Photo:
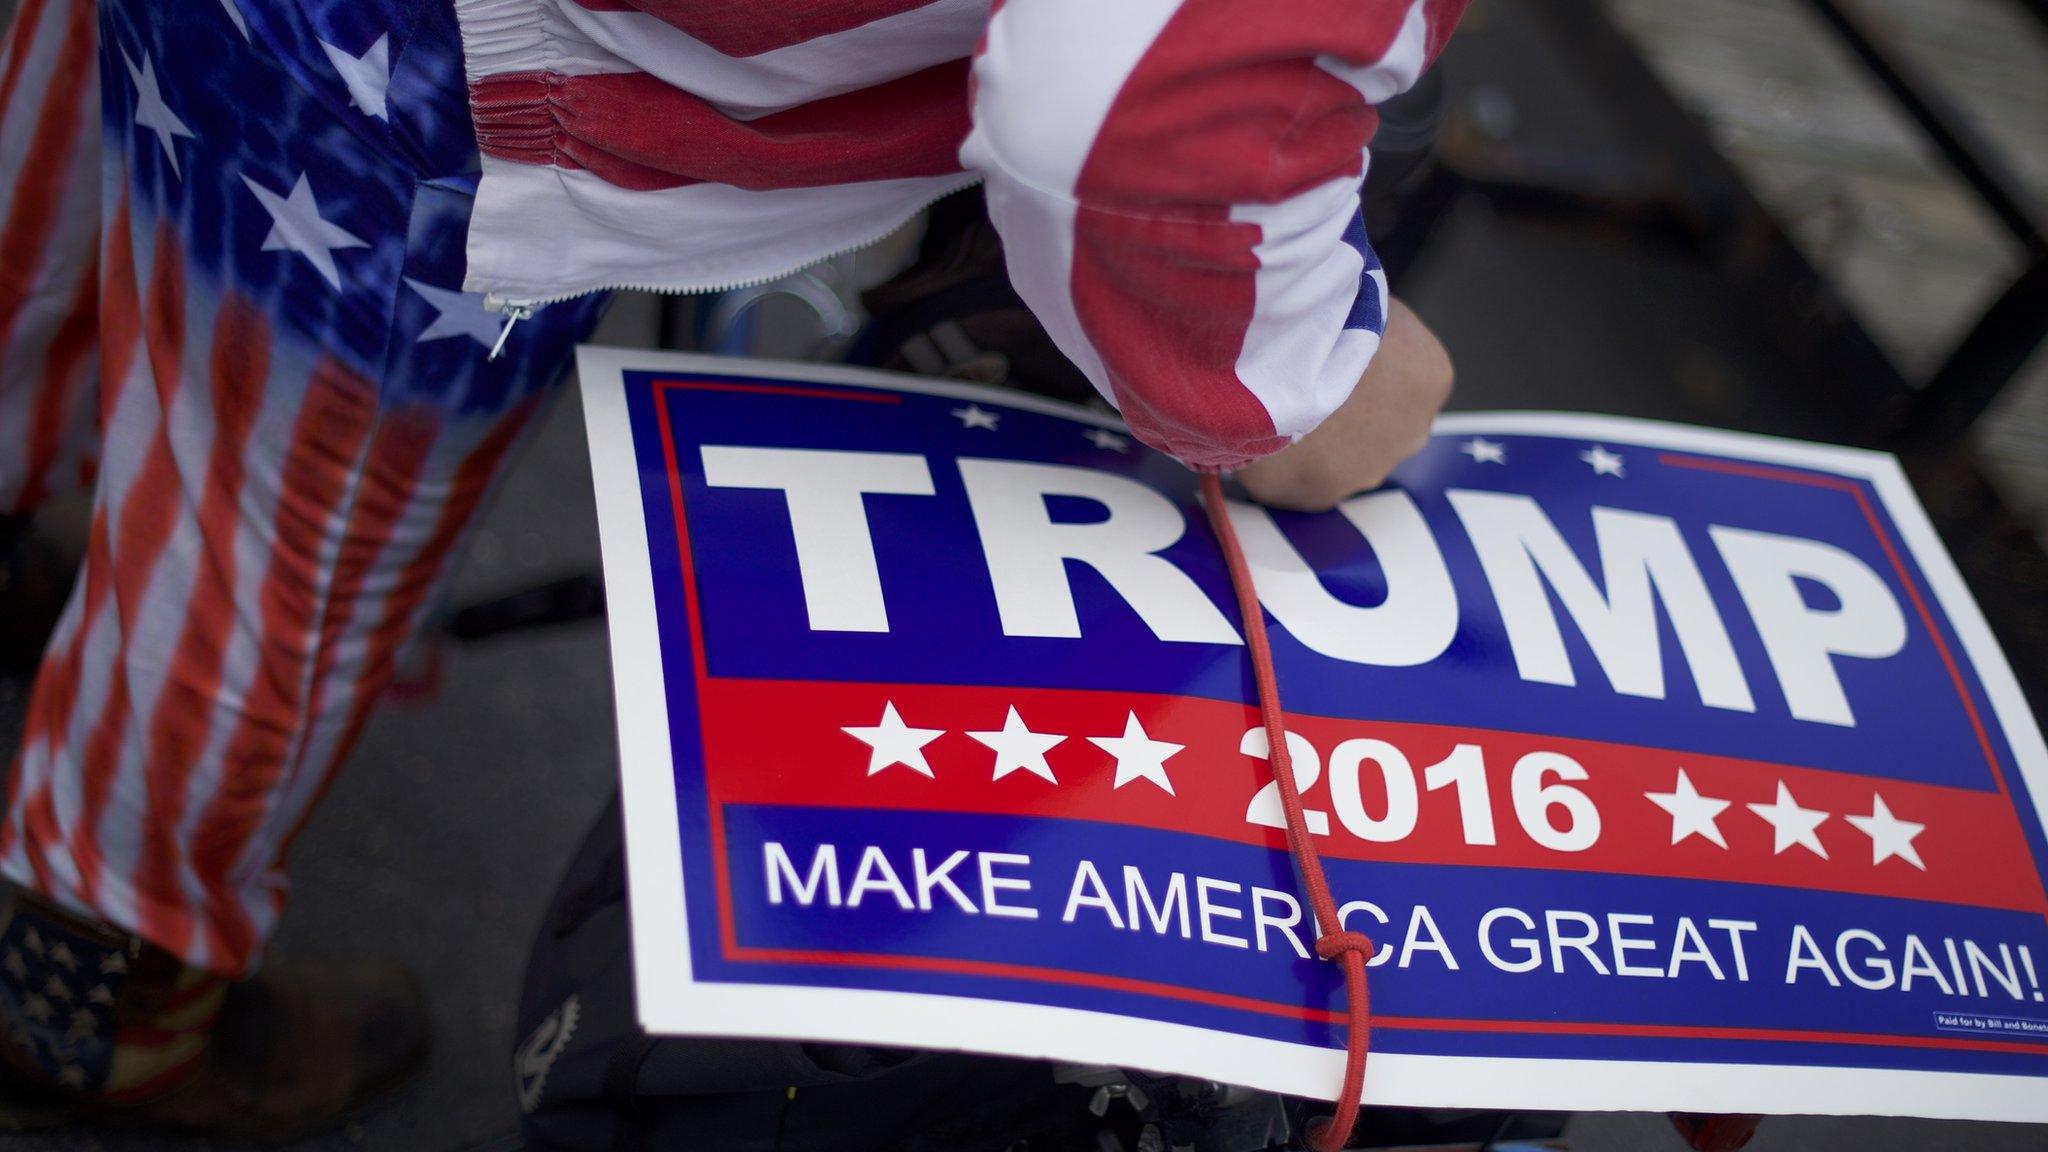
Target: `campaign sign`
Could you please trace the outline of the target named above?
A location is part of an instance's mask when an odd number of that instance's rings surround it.
[[[1890,1113],[2048,1121],[2048,908],[2042,872],[2048,751],[2008,666],[1893,460],[1883,455],[1643,422],[1566,415],[1460,414],[1384,487],[1319,516],[1232,506],[1270,631],[1298,784],[1347,925],[1375,940],[1368,1102],[1517,1108]],[[1156,1069],[1312,1096],[1336,1089],[1343,1045],[1341,973],[1313,955],[1228,575],[1187,471],[1098,413],[1011,393],[853,370],[589,349],[581,357],[611,610],[639,1016],[654,1033],[795,1037],[972,1050]]]

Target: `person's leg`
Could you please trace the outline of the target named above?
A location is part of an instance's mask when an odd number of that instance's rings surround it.
[[[541,395],[595,319],[598,301],[556,305],[517,327],[498,361],[485,358],[499,323],[459,289],[472,154],[459,52],[447,0],[375,0],[330,6],[100,0],[106,133],[100,337],[105,450],[85,568],[38,677],[0,828],[0,873],[57,905],[136,936],[194,971],[246,977],[286,900],[283,856],[439,590],[475,513],[502,472]],[[49,1069],[62,1036],[28,1052]],[[17,1010],[0,973],[0,1017]]]
[[[97,372],[96,262],[99,210],[100,121],[95,28],[91,0],[22,0],[0,51],[0,520],[31,514],[51,494],[81,485],[89,477],[94,455]]]
[[[87,482],[96,456],[96,274],[99,174],[99,96],[94,74],[95,38],[91,4],[80,0],[27,0],[16,8],[0,51],[0,675],[32,670],[63,601],[72,555],[29,532],[31,514],[49,497]]]

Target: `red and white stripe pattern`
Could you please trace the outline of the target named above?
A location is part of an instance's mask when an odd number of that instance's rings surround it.
[[[96,458],[94,394],[98,379],[94,248],[99,225],[99,121],[97,91],[97,39],[93,5],[85,0],[22,0],[0,55],[0,173],[11,174],[0,185],[0,513],[27,512],[53,492],[77,487],[90,474]]]
[[[1385,283],[1355,227],[1375,104],[1410,86],[1442,46],[1464,5],[1458,0],[1010,0],[990,14],[986,1],[842,0],[765,8],[722,0],[457,0],[486,169],[470,240],[470,288],[513,301],[551,299],[617,283],[689,291],[765,278],[877,236],[944,191],[983,178],[1017,287],[1060,345],[1148,442],[1199,468],[1233,467],[1276,450],[1315,427],[1347,397],[1377,346],[1386,313]]]
[[[106,187],[117,199],[100,212],[103,159],[93,0],[26,0],[0,63],[0,151],[13,156],[0,185],[0,508],[30,510],[52,490],[76,486],[92,440],[103,444],[83,570],[40,667],[0,820],[0,873],[71,908],[135,932],[197,967],[236,977],[252,969],[286,898],[285,856],[437,596],[479,507],[528,426],[539,393],[470,411],[394,400],[381,382],[345,365],[315,340],[280,330],[269,303],[188,265],[182,223],[129,193],[132,150],[158,148],[156,136],[108,142]]]
[[[106,464],[97,489],[87,563],[38,676],[0,838],[0,869],[65,903],[130,928],[196,965],[235,975],[251,967],[285,900],[284,856],[424,615],[473,515],[525,425],[530,402],[494,419],[457,422],[424,411],[380,411],[374,383],[276,336],[255,304],[230,289],[217,300],[184,274],[181,241],[168,226],[137,236],[125,202],[109,216],[99,331],[105,367]]]
[[[619,285],[696,290],[762,280],[889,233],[927,203],[972,181],[954,155],[966,129],[966,57],[984,21],[986,0],[861,0],[786,6],[802,13],[777,19],[776,6],[657,0],[457,0],[484,173],[472,221],[467,288],[513,301],[546,300]]]

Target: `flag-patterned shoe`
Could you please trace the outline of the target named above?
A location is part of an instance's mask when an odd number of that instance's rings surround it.
[[[31,1128],[71,1122],[129,1124],[266,1142],[286,1140],[325,1127],[360,1102],[399,1083],[422,1064],[428,1044],[424,1007],[414,982],[397,966],[368,962],[319,964],[281,960],[239,983],[187,967],[133,936],[74,917],[26,891],[13,887],[0,897],[0,1125]]]

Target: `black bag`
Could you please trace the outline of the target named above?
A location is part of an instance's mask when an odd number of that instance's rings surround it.
[[[528,1152],[636,1150],[694,1152],[1059,1152],[1099,1149],[1091,1130],[1102,1126],[1087,1110],[1095,1087],[1055,1081],[1052,1066],[1033,1061],[780,1041],[650,1038],[635,1023],[625,897],[621,810],[615,797],[576,854],[539,933],[522,994],[513,1066]]]
[[[787,1041],[649,1037],[634,1021],[621,808],[616,796],[581,845],[567,871],[529,959],[513,1060],[526,1152],[1115,1152],[1191,1148],[1199,1152],[1246,1152],[1286,1146],[1308,1116],[1328,1111],[1328,1104],[1135,1071],[1079,1068],[1018,1059]],[[1425,1147],[1558,1138],[1561,1115],[1378,1108],[1368,1110],[1355,1137],[1359,1147]]]

